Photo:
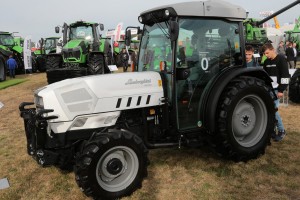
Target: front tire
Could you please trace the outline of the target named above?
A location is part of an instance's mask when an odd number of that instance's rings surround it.
[[[88,63],[88,74],[90,75],[99,74],[103,74],[105,73],[104,69],[105,71],[105,63],[104,56],[101,54],[93,54],[95,55],[91,55]]]
[[[6,79],[6,77],[7,69],[6,69],[4,57],[0,55],[0,82],[3,81],[7,80]]]
[[[236,161],[245,161],[256,158],[260,155],[264,154],[266,146],[270,143],[271,132],[274,131],[275,118],[274,97],[271,87],[266,85],[262,80],[251,77],[241,77],[232,81],[223,92],[222,97],[219,103],[218,127],[219,131],[215,137],[216,144],[216,148],[219,154]]]
[[[114,130],[107,133],[100,134],[93,139],[85,143],[81,151],[76,157],[75,173],[78,186],[82,189],[85,194],[96,199],[114,199],[129,195],[141,186],[143,178],[147,176],[147,156],[148,152],[142,140],[137,136],[130,132]]]

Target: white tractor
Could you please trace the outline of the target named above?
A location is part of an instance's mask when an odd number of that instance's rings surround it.
[[[74,164],[76,181],[85,194],[96,199],[114,199],[129,195],[141,186],[143,180],[147,175],[148,149],[153,148],[210,145],[219,156],[238,161],[246,161],[262,155],[270,142],[271,134],[274,130],[275,116],[274,101],[275,97],[270,78],[262,68],[247,68],[245,64],[243,21],[246,17],[246,12],[243,8],[223,1],[210,0],[174,4],[151,9],[140,14],[139,20],[144,26],[139,51],[137,71],[127,73],[94,75],[64,80],[36,90],[34,94],[34,103],[23,102],[19,108],[24,119],[29,155],[33,156],[42,166],[54,165],[64,168]],[[131,40],[130,31],[127,31],[126,38],[127,43]]]

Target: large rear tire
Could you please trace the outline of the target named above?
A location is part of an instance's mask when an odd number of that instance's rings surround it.
[[[5,61],[3,57],[3,56],[0,55],[0,82],[3,81],[7,80],[6,79],[6,75],[7,71],[5,64]]]
[[[241,77],[231,81],[224,91],[221,100],[219,101],[218,128],[218,132],[215,136],[215,148],[219,154],[235,161],[245,161],[256,158],[260,155],[264,154],[266,146],[270,143],[271,134],[274,130],[275,119],[274,96],[271,87],[265,84],[262,80],[252,77]]]
[[[82,150],[77,154],[76,159],[75,172],[77,184],[87,196],[91,196],[95,199],[116,199],[124,196],[128,196],[141,186],[143,178],[147,176],[147,157],[148,151],[140,138],[132,133],[118,130],[114,130],[97,136],[84,144]]]
[[[40,72],[45,72],[46,70],[46,57],[45,55],[41,55],[37,57],[36,60],[37,66],[37,70]]]

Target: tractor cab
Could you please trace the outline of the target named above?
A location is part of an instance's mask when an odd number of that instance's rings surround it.
[[[49,37],[45,39],[45,43],[43,47],[45,52],[45,54],[54,53],[56,52],[56,50],[60,37]]]
[[[3,46],[7,47],[12,48],[15,44],[14,38],[11,33],[5,32],[0,32],[0,45]]]
[[[142,13],[138,20],[145,25],[144,28],[139,52],[138,71],[155,71],[164,74],[168,102],[175,109],[177,117],[177,126],[180,131],[202,128],[202,122],[199,118],[199,104],[205,92],[208,88],[213,80],[227,68],[242,66],[243,62],[243,26],[242,22],[246,12],[242,12],[236,7],[225,6],[222,12],[219,12],[217,5],[212,0],[210,5],[206,5],[212,8],[199,15],[198,6],[195,5],[195,10],[191,7],[188,13],[180,9],[187,4],[174,4],[174,8],[159,8],[152,11]],[[199,6],[204,6],[202,1]],[[198,4],[194,2],[189,4]]]

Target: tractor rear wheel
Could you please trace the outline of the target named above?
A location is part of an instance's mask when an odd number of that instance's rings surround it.
[[[0,82],[3,81],[7,80],[6,79],[6,75],[7,69],[6,71],[5,61],[3,57],[1,55],[0,58]]]
[[[264,154],[266,146],[270,143],[271,134],[274,130],[275,119],[274,96],[271,87],[265,84],[263,80],[251,77],[241,77],[231,81],[224,91],[221,100],[219,101],[218,128],[218,132],[215,136],[215,147],[218,153],[228,158],[238,161],[245,161],[256,158],[260,155]]]
[[[105,66],[105,60],[103,55],[101,54],[95,54],[90,56],[88,64],[87,63],[88,69],[88,73],[89,75],[100,74],[104,74]]]
[[[77,184],[87,196],[91,196],[95,199],[116,199],[124,196],[128,196],[141,186],[143,178],[147,176],[147,157],[148,151],[140,138],[134,134],[130,132],[116,130],[112,130],[107,133],[101,134],[83,144],[81,152],[78,153],[76,157],[75,173]]]
[[[296,103],[300,103],[300,69],[297,69],[293,75],[290,81],[289,86],[289,98],[292,102]]]

